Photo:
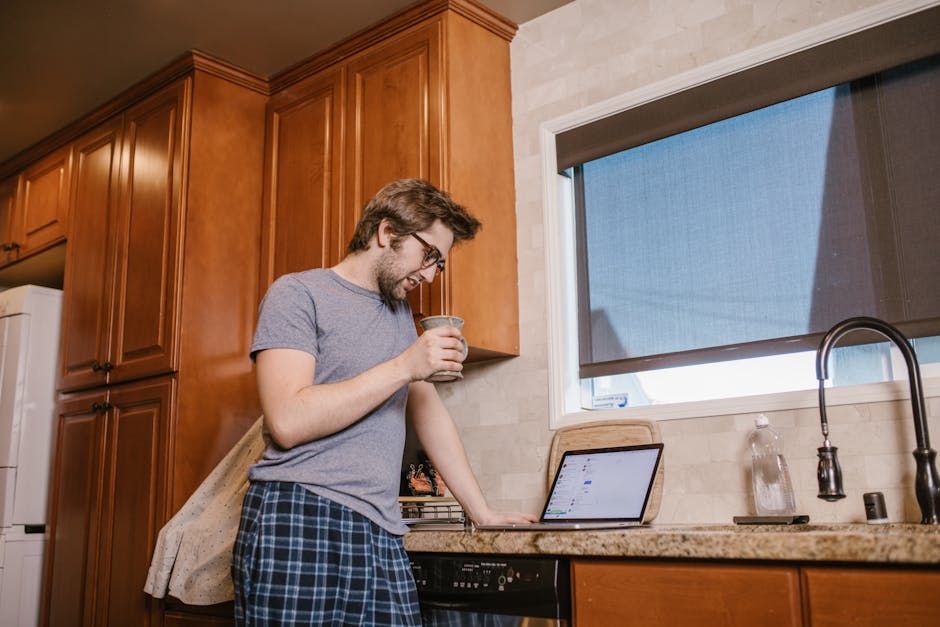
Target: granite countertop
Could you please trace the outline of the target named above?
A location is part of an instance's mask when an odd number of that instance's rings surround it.
[[[405,547],[408,551],[519,555],[554,555],[596,557],[774,560],[793,562],[848,562],[940,565],[940,525],[900,524],[869,525],[865,524],[810,524],[797,525],[659,525],[623,530],[535,531],[425,530],[412,531],[404,537]]]

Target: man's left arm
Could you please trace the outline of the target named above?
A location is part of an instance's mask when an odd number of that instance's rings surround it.
[[[471,468],[454,422],[432,383],[421,381],[410,384],[407,409],[408,417],[421,445],[432,463],[442,476],[451,492],[475,524],[503,524],[535,521],[536,517],[523,513],[494,511],[488,505]]]

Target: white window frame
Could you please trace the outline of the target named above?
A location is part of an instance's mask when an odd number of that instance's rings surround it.
[[[594,420],[633,418],[663,420],[809,408],[819,406],[817,389],[725,399],[587,411],[581,408],[578,364],[574,210],[569,178],[558,174],[555,139],[558,134],[670,95],[901,17],[940,4],[937,0],[900,0],[884,3],[658,82],[543,123],[539,129],[542,173],[543,219],[548,305],[549,409],[551,429]],[[827,392],[827,405],[880,402],[910,398],[907,376],[897,381],[839,387]],[[924,395],[928,397],[940,396],[940,364],[921,365]]]

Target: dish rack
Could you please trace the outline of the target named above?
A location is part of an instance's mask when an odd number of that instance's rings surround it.
[[[469,527],[469,522],[460,504],[452,497],[415,496],[417,497],[399,497],[403,522],[413,528],[432,529],[451,529]]]

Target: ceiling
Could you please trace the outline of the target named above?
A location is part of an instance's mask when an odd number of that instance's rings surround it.
[[[86,0],[3,0],[0,4],[0,163],[98,106],[191,49],[197,49],[230,62],[265,78],[412,4],[410,0]],[[481,0],[483,4],[520,25],[572,0]]]

